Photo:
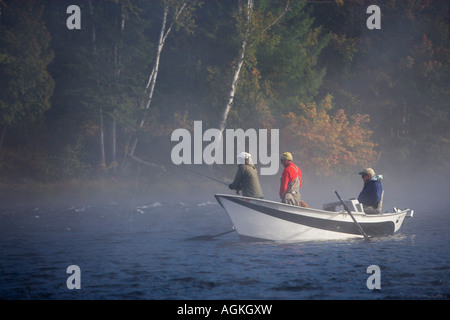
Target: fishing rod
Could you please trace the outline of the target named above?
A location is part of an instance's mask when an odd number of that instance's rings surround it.
[[[198,175],[209,179],[211,180],[222,184],[228,186],[228,184],[224,182],[211,177],[203,174],[196,171],[191,170],[184,167],[175,165],[176,164],[171,164],[172,166],[176,166],[178,168],[183,169],[187,171]]]
[[[170,164],[170,165],[178,168],[181,169],[185,170],[194,174],[196,174],[203,177],[211,180],[222,184],[228,186],[228,184],[224,182],[211,177],[196,171],[191,170],[187,168],[183,167],[179,165],[176,165],[172,163],[168,162],[164,162],[156,160],[156,162],[158,162],[162,164]]]

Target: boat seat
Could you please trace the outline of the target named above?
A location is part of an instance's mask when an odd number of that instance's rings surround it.
[[[352,199],[348,200],[344,200],[345,205],[353,212],[363,212],[363,208],[361,203],[356,199]],[[344,209],[341,202],[339,201],[335,202],[325,203],[323,206],[323,210],[328,211],[334,212],[338,212],[341,211],[337,209],[338,207],[343,209],[340,210],[344,210]]]

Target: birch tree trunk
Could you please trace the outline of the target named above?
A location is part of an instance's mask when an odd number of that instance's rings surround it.
[[[256,30],[252,27],[252,23],[254,11],[254,4],[253,0],[247,0],[246,13],[246,22],[245,31],[241,46],[237,62],[235,66],[234,73],[232,80],[230,89],[227,101],[220,125],[220,130],[222,133],[225,128],[230,109],[231,109],[236,91],[239,79],[240,72],[245,60],[247,48],[252,46],[258,41],[256,40],[249,44],[250,38],[254,33],[261,35],[265,33],[272,28],[275,24],[279,22],[285,14],[289,11],[291,4],[290,0],[287,0],[284,9],[281,14],[274,19],[260,30]],[[242,12],[241,0],[239,0],[239,13],[243,13]]]
[[[220,126],[221,133],[225,129],[226,123],[230,109],[231,109],[236,91],[237,83],[238,85],[239,76],[242,66],[244,62],[247,45],[250,33],[252,15],[253,11],[253,0],[248,0],[247,5],[247,12],[246,29],[242,43],[238,59],[235,68],[230,90],[228,96],[227,102]]]
[[[145,93],[148,93],[147,99],[145,103],[145,109],[149,109],[152,101],[157,78],[158,74],[161,54],[166,40],[168,36],[171,31],[173,26],[178,19],[185,8],[187,3],[183,3],[183,4],[180,8],[176,10],[174,18],[170,25],[166,30],[167,25],[167,21],[169,10],[169,4],[165,4],[164,9],[163,17],[157,50],[155,56],[155,60],[153,68],[146,86]],[[131,145],[129,154],[132,158],[136,158],[134,154],[135,152],[139,137],[135,136]],[[144,116],[140,121],[137,130],[138,131],[142,128],[145,122]]]

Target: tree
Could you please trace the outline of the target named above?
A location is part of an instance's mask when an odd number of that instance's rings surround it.
[[[326,65],[328,70],[322,90],[326,89],[335,97],[335,105],[349,113],[362,113],[370,116],[374,139],[378,142],[381,153],[380,163],[392,167],[392,163],[403,163],[401,169],[407,172],[419,165],[433,170],[437,168],[449,173],[450,162],[448,157],[450,153],[448,111],[448,103],[450,91],[448,87],[449,45],[448,1],[438,0],[402,1],[377,1],[381,11],[381,30],[367,30],[365,23],[367,16],[364,10],[374,1],[350,0],[332,10],[321,5],[315,5],[315,14],[320,16],[323,27],[333,34],[331,45],[325,51],[321,62]]]
[[[286,15],[272,31],[272,41],[267,41],[259,46],[257,55],[258,63],[258,68],[264,80],[262,86],[265,90],[265,96],[269,104],[279,115],[291,111],[297,110],[298,104],[310,102],[317,97],[326,71],[324,67],[319,64],[319,58],[322,51],[329,42],[329,35],[322,31],[321,27],[314,26],[314,18],[311,13],[311,9],[305,1],[293,4]]]
[[[147,34],[152,22],[151,18],[146,17],[152,6],[142,1],[127,1],[106,0],[102,1],[87,1],[82,4],[81,9],[85,13],[82,30],[74,32],[62,29],[57,25],[54,26],[58,41],[54,41],[58,49],[58,63],[65,71],[58,80],[68,86],[57,92],[57,100],[61,112],[73,112],[64,105],[69,101],[76,106],[77,111],[67,125],[71,126],[78,121],[78,126],[70,130],[85,130],[79,133],[85,138],[87,146],[91,146],[91,160],[102,173],[115,172],[121,158],[126,151],[127,138],[135,129],[135,123],[140,115],[137,107],[143,99],[142,85],[145,83],[146,73],[152,62],[148,55],[154,48],[151,36]],[[66,4],[57,2],[52,10],[58,12]],[[90,141],[95,138],[95,143]]]
[[[45,111],[51,107],[50,99],[54,89],[54,82],[46,67],[53,61],[53,52],[50,47],[50,36],[42,19],[43,7],[31,0],[17,1],[11,1],[5,0],[0,3],[1,8],[0,25],[0,85],[2,89],[0,93],[0,150],[1,150],[7,129],[22,124],[35,122],[41,119]]]
[[[379,153],[375,150],[376,144],[370,140],[372,132],[366,128],[370,118],[366,115],[356,114],[349,119],[342,109],[337,110],[333,116],[330,112],[333,108],[331,95],[329,95],[318,104],[314,102],[300,104],[298,113],[290,112],[283,117],[284,127],[282,139],[283,149],[290,150],[294,153],[299,155],[303,166],[308,172],[314,172],[320,176],[337,176],[347,174],[360,167],[365,167],[377,161]]]
[[[102,3],[89,1],[89,10],[91,18],[90,24],[92,48],[88,54],[90,69],[90,76],[93,83],[87,90],[88,95],[98,108],[99,119],[101,166],[104,170],[111,168],[116,172],[117,165],[117,157],[118,125],[122,126],[125,131],[131,131],[134,114],[130,107],[137,104],[142,95],[137,90],[143,81],[144,75],[142,68],[150,65],[145,60],[146,51],[151,50],[152,46],[143,34],[148,22],[140,16],[144,9],[142,1],[103,1]],[[104,130],[108,133],[109,149],[109,161],[106,163],[105,140]],[[104,116],[107,116],[109,126],[105,125]]]
[[[152,102],[160,65],[161,54],[167,38],[173,29],[179,30],[181,28],[191,31],[194,23],[193,16],[193,12],[200,3],[196,0],[166,0],[162,1],[164,9],[163,12],[160,33],[153,62],[153,67],[144,90],[146,97],[142,104],[142,109],[149,110]],[[135,156],[136,147],[139,140],[137,135],[135,133],[126,155],[134,159],[143,162],[143,161]],[[136,131],[138,131],[142,129],[145,123],[145,116],[138,120]],[[144,163],[154,166],[159,166],[145,161]]]
[[[231,70],[229,64],[219,64],[209,67],[211,84],[213,92],[226,95],[225,107],[216,108],[222,115],[219,127],[223,130],[230,117],[232,125],[259,126],[270,127],[274,122],[274,116],[293,109],[301,101],[310,101],[317,93],[325,70],[317,65],[318,57],[321,51],[327,45],[328,37],[322,34],[321,29],[312,27],[313,20],[305,1],[268,1],[238,1],[238,8],[228,5],[227,10],[232,11],[231,18],[234,22],[231,28],[227,26],[221,26],[223,36],[219,39],[217,44],[228,51],[239,48],[238,54],[233,60]],[[226,42],[232,44],[227,47],[223,46]],[[223,83],[230,83],[226,87]],[[228,91],[223,90],[228,87]]]
[[[281,7],[270,1],[259,2],[256,8],[253,0],[247,0],[246,5],[243,5],[240,0],[238,10],[234,17],[236,21],[238,34],[241,41],[239,53],[234,66],[232,79],[220,125],[220,130],[224,131],[229,113],[233,104],[242,67],[245,61],[254,59],[255,51],[258,45],[266,41],[270,37],[269,33],[274,26],[279,23],[292,7],[291,0],[287,0]],[[250,48],[254,52],[247,53]]]

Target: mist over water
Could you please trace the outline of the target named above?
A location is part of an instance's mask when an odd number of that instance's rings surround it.
[[[125,203],[114,202],[90,204],[73,202],[66,205],[27,206],[21,205],[0,208],[0,244],[3,249],[0,258],[0,299],[448,299],[450,295],[449,239],[448,232],[450,213],[446,191],[424,184],[420,187],[386,179],[384,185],[386,190],[384,211],[394,206],[411,208],[415,210],[414,219],[406,219],[400,233],[393,236],[373,239],[368,242],[360,240],[294,243],[242,242],[234,232],[206,241],[187,241],[190,237],[218,234],[231,229],[232,225],[225,212],[214,199],[213,193],[231,193],[224,185],[210,186],[208,191],[194,188],[188,192],[165,198],[148,195],[148,199]],[[362,185],[357,176],[354,184],[322,185],[304,182],[303,195],[309,205],[320,208],[323,201],[335,201],[333,192],[337,189],[344,198],[356,197]],[[69,276],[65,271],[69,265],[78,265],[81,271],[81,290],[69,290],[65,284]],[[366,285],[369,275],[366,271],[369,265],[379,265],[381,272],[381,290],[369,290]],[[266,198],[275,200],[279,178],[275,176],[271,186],[262,182]]]

